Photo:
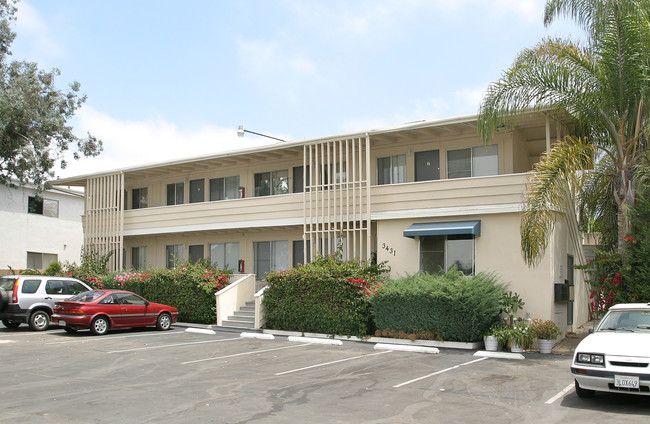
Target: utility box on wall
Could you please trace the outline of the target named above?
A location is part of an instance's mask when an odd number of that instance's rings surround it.
[[[564,283],[556,283],[554,286],[554,298],[555,302],[565,302],[574,301],[574,286]]]

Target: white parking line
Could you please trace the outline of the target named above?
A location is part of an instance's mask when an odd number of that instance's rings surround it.
[[[200,344],[221,342],[225,341],[242,340],[238,337],[236,338],[232,338],[213,340],[208,340],[189,342],[180,343],[172,344],[157,346],[149,346],[145,347],[128,349],[112,351],[106,353],[121,353],[157,349],[173,347],[189,345]]]
[[[572,383],[564,389],[554,396],[545,402],[545,403],[550,405],[559,399],[564,397],[566,395],[572,390],[573,390],[575,385],[576,384]]]
[[[392,350],[385,351],[353,357],[334,361],[318,364],[301,368],[278,373],[274,374],[276,376],[292,373],[315,368],[329,365],[352,360],[371,356],[383,354],[392,352]]]
[[[208,358],[184,362],[180,363],[183,365],[201,362],[210,361],[229,358],[240,356],[250,355],[251,354],[267,352],[293,348],[308,346],[312,344],[307,343],[307,344],[294,345],[281,347],[279,348],[274,348],[262,350],[258,350],[229,355],[217,357]]]
[[[185,332],[155,332],[157,333],[137,334],[118,336],[106,336],[100,337],[96,336],[82,337],[76,338],[73,340],[68,340],[62,341],[45,343],[48,345],[58,344],[77,343],[85,343],[91,341],[100,341],[116,339],[123,338],[148,337],[158,336],[173,335],[185,335]]]
[[[481,358],[464,363],[451,367],[417,378],[397,385],[393,386],[393,388],[399,388],[412,383],[437,375],[465,366],[478,362],[488,359],[486,356]]]

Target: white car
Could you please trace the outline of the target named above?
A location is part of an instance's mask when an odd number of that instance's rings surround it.
[[[575,351],[571,370],[575,380],[575,389],[578,397],[593,397],[596,392],[626,393],[650,396],[650,304],[619,304],[611,307],[593,332],[580,342]]]

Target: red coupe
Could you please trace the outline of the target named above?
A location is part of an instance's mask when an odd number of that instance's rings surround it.
[[[160,330],[168,330],[178,317],[178,310],[170,306],[150,302],[132,292],[121,290],[101,290],[83,292],[64,301],[55,302],[54,313],[51,318],[52,322],[64,327],[65,331],[73,333],[81,329],[89,328],[93,335],[104,335],[111,328],[155,326]]]

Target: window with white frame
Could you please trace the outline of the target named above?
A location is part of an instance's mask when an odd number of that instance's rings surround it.
[[[140,247],[133,247],[131,251],[132,252],[131,259],[131,267],[136,270],[142,270],[146,269],[146,251],[147,249],[145,245]]]
[[[458,178],[498,175],[498,146],[496,145],[482,146],[447,151],[447,171],[449,179]]]
[[[420,237],[420,271],[426,272],[432,274],[451,269],[454,266],[467,275],[474,275],[475,269],[475,240],[473,235],[469,234],[467,235],[425,236]]]
[[[184,258],[184,245],[180,244],[176,245],[166,245],[166,267],[169,269],[175,268],[177,263],[183,262]]]
[[[46,269],[53,262],[58,261],[58,256],[55,254],[51,254],[39,252],[31,252],[27,251],[27,269],[38,269],[36,270]]]
[[[289,255],[288,243],[287,239],[282,241],[269,241],[255,242],[253,243],[254,253],[254,270],[257,279],[261,279],[265,278],[266,273],[272,271],[282,271],[288,269],[288,259]]]
[[[254,178],[255,182],[255,197],[284,194],[289,193],[289,183],[288,170],[280,170],[269,172],[257,173]]]
[[[210,244],[210,262],[217,267],[225,267],[236,272],[238,271],[239,251],[239,242],[226,242],[224,243],[216,243]]]
[[[234,199],[239,198],[239,184],[240,178],[238,174],[237,176],[223,177],[210,179],[210,201]]]
[[[184,182],[175,183],[167,184],[167,205],[179,205],[184,203]]]
[[[377,185],[406,183],[406,155],[393,155],[393,156],[378,158],[377,161]]]
[[[57,200],[47,199],[36,196],[28,196],[28,213],[37,214],[50,217],[55,217],[55,218],[59,216],[59,203]]]
[[[145,208],[148,206],[148,188],[144,187],[145,188],[137,188],[132,190],[132,209],[136,209]]]

